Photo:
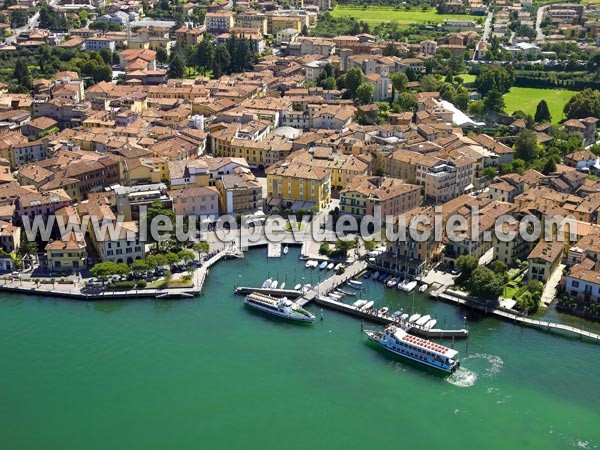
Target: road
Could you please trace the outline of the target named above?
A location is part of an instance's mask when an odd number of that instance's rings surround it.
[[[482,38],[476,45],[475,49],[477,50],[481,42],[489,41],[489,37],[491,32],[492,26],[493,15],[493,11],[490,10],[487,15],[484,25],[484,29],[483,33]],[[473,56],[472,60],[475,61],[477,53],[477,51],[473,52]]]
[[[546,10],[552,4],[546,4],[546,5],[539,7],[537,12],[535,28],[536,34],[536,41],[538,41],[543,42],[545,38],[543,32],[541,28],[541,24],[543,20],[544,14]]]
[[[39,12],[36,12],[29,20],[25,26],[18,28],[14,29],[14,34],[10,36],[5,39],[6,44],[11,45],[16,41],[19,35],[25,32],[38,27],[39,23]],[[50,0],[49,6],[54,7],[57,0]]]

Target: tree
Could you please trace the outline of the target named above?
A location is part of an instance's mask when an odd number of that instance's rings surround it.
[[[156,60],[161,64],[165,64],[168,60],[168,54],[167,50],[163,47],[159,46],[156,51]]]
[[[15,65],[15,68],[13,72],[13,76],[16,80],[21,90],[26,91],[30,90],[32,87],[32,82],[27,64],[24,59],[18,59]]]
[[[145,272],[150,268],[149,264],[146,261],[140,259],[133,261],[133,262],[130,266],[130,270],[135,273],[139,274]]]
[[[10,17],[10,22],[11,28],[20,28],[24,26],[28,23],[28,14],[26,9],[16,9],[11,12]]]
[[[407,77],[410,82],[415,81],[416,81],[418,77],[415,71],[410,67],[408,67],[405,73]]]
[[[484,177],[489,180],[493,179],[497,174],[498,172],[495,167],[489,166],[484,169],[483,174]]]
[[[534,160],[537,155],[537,138],[535,134],[532,130],[525,129],[518,134],[514,144],[514,149],[516,153],[516,157],[525,161],[526,162],[530,162]]]
[[[336,85],[336,79],[333,77],[330,77],[323,79],[320,84],[321,87],[325,90],[335,90],[337,86]]]
[[[186,68],[185,63],[182,57],[179,53],[176,53],[171,60],[169,67],[168,74],[170,78],[183,78]]]
[[[548,106],[547,102],[543,99],[537,104],[536,110],[534,118],[537,123],[547,122],[551,121],[551,115]]]
[[[207,254],[209,253],[210,247],[208,243],[206,242],[199,242],[195,244],[194,243],[193,249],[197,251],[199,253],[203,253]]]
[[[485,97],[490,91],[494,90],[503,94],[508,92],[514,83],[514,75],[505,68],[503,67],[493,65],[491,66],[482,66],[480,74],[476,76],[475,85],[478,91]]]
[[[481,100],[478,100],[471,102],[468,106],[467,110],[469,114],[470,115],[474,117],[480,118],[483,117],[485,109],[484,102]]]
[[[564,108],[564,113],[568,119],[579,119],[589,117],[600,117],[600,90],[593,90],[588,88],[583,91],[576,94],[567,102]]]
[[[485,111],[489,112],[493,111],[494,112],[500,112],[504,111],[505,107],[505,103],[503,99],[503,95],[500,91],[496,90],[490,90],[484,100],[483,106]]]
[[[410,111],[414,112],[417,108],[417,101],[413,93],[408,92],[404,92],[399,94],[395,105],[398,105],[399,111]]]
[[[127,265],[123,263],[116,263],[112,261],[106,261],[95,264],[90,270],[92,276],[104,279],[112,275],[125,275],[129,273],[129,269]]]
[[[231,56],[226,46],[221,44],[216,47],[212,64],[213,77],[220,78],[223,74],[223,73],[228,71],[231,64]]]
[[[210,35],[205,34],[203,39],[196,48],[196,64],[203,70],[203,74],[206,75],[206,69],[212,65],[215,54],[215,48],[211,40]]]
[[[356,95],[356,100],[361,104],[368,104],[372,102],[374,92],[374,88],[372,84],[368,82],[364,82],[357,88]]]
[[[553,158],[549,158],[545,164],[543,168],[542,172],[544,175],[548,175],[552,173],[556,172],[557,168],[556,163]]]
[[[469,94],[467,90],[462,88],[460,88],[454,99],[454,103],[456,107],[463,111],[466,111],[468,107],[469,101]]]
[[[424,92],[434,92],[439,90],[440,84],[436,77],[433,75],[425,75],[425,76],[421,78],[420,82],[421,86],[421,90]]]
[[[458,257],[456,262],[456,266],[461,272],[460,276],[460,280],[468,280],[471,276],[472,272],[478,267],[479,263],[478,258],[468,255],[462,255]]]
[[[489,268],[495,273],[501,275],[505,274],[507,270],[507,266],[504,262],[497,260],[490,262],[490,266]]]
[[[106,47],[103,47],[99,52],[100,55],[105,63],[105,64],[109,65],[111,64],[113,59],[112,56],[112,52],[110,48]]]
[[[194,253],[188,250],[182,250],[176,255],[180,258],[179,259],[187,263],[188,262],[194,260],[195,256]]]
[[[151,204],[148,208],[146,212],[146,234],[148,241],[157,243],[157,249],[160,245],[160,240],[163,235],[155,236],[152,232],[152,223],[157,217],[164,218],[164,222],[170,222],[170,224],[175,224],[175,216],[173,211],[164,207],[162,202],[156,201]],[[159,236],[159,241],[155,238]],[[156,221],[160,223],[160,219]],[[160,256],[159,254],[154,256]],[[160,265],[165,265],[163,264],[157,264]]]
[[[504,276],[496,274],[491,270],[483,266],[477,266],[473,271],[469,280],[469,287],[471,294],[484,299],[497,299],[502,293],[504,285]]]
[[[406,91],[406,87],[409,81],[408,78],[405,73],[401,72],[395,72],[391,74],[390,79],[394,88],[398,93]]]
[[[364,81],[364,74],[361,68],[356,67],[350,69],[346,72],[345,79],[345,86],[348,92],[348,95],[352,98],[356,97],[356,92],[358,88]]]
[[[165,255],[167,263],[171,269],[172,266],[180,261],[180,258],[177,253],[169,252]]]

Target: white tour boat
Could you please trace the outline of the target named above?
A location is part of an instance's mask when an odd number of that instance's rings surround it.
[[[283,318],[294,321],[305,322],[314,322],[315,316],[309,312],[298,306],[293,302],[286,298],[279,299],[259,293],[252,293],[245,297],[245,304],[255,309]]]
[[[452,373],[460,366],[459,361],[455,359],[459,352],[438,344],[409,334],[401,328],[390,324],[384,331],[376,330],[366,330],[364,331],[370,340],[376,343],[387,350],[395,354],[419,363],[445,372]]]

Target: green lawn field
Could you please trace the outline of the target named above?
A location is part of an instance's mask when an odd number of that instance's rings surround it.
[[[461,74],[456,75],[460,77],[463,79],[464,83],[472,83],[475,81],[476,77],[476,75],[464,73],[462,74]]]
[[[421,24],[430,22],[435,23],[442,23],[445,19],[468,20],[474,20],[481,17],[477,16],[454,14],[437,14],[434,8],[429,9],[425,11],[417,9],[406,10],[380,7],[354,8],[336,5],[333,11],[331,11],[331,15],[336,18],[351,17],[359,21],[363,21],[368,23],[395,22],[402,25],[417,24]]]
[[[538,104],[540,100],[544,99],[548,104],[549,109],[552,116],[552,123],[558,123],[563,117],[563,110],[564,106],[577,91],[554,89],[523,88],[517,87],[513,87],[509,92],[503,96],[506,106],[506,113],[513,113],[514,111],[521,110],[528,114],[534,115]]]

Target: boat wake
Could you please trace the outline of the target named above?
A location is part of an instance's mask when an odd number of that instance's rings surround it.
[[[461,387],[471,387],[475,384],[478,377],[477,373],[474,372],[463,367],[460,367],[458,370],[445,379],[446,381],[456,386]]]
[[[499,356],[477,353],[466,357],[461,360],[461,367],[454,373],[446,379],[449,383],[459,387],[470,387],[474,385],[480,375],[489,378],[491,378],[498,374],[503,368],[503,361]],[[467,362],[466,367],[465,366],[465,362]]]

